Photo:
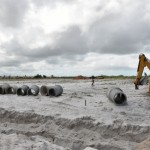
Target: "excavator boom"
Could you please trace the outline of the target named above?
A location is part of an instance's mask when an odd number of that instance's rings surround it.
[[[135,81],[134,80],[135,88],[138,89],[138,86],[141,85],[141,79],[144,68],[144,67],[148,67],[150,70],[150,60],[146,58],[144,54],[140,54],[139,57],[139,62],[137,71],[137,75]]]

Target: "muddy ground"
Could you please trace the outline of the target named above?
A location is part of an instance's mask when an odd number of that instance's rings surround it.
[[[133,81],[129,79],[120,80],[108,79],[100,79],[95,81],[95,86],[91,88],[91,80],[79,80],[63,79],[55,80],[49,79],[51,80],[35,80],[13,81],[0,81],[0,84],[7,83],[18,86],[27,85],[31,86],[35,84],[39,86],[46,85],[61,85],[64,91],[62,95],[58,97],[41,96],[40,94],[37,96],[28,96],[6,95],[0,95],[0,149],[3,150],[82,150],[87,147],[92,147],[101,150],[149,150],[150,142],[150,95],[147,93],[148,89],[148,85],[142,86],[141,85],[140,90],[135,90],[134,87]],[[127,97],[127,104],[122,106],[116,105],[105,96],[109,87],[118,87],[123,90]],[[86,106],[84,105],[86,100]]]

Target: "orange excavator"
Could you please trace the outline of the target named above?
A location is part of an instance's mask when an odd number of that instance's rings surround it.
[[[137,75],[135,81],[134,80],[135,88],[135,89],[139,89],[139,85],[143,85],[148,83],[148,77],[145,73],[145,77],[142,77],[143,71],[145,67],[148,67],[150,71],[150,61],[144,54],[140,54],[139,57],[139,62],[137,71]],[[150,84],[149,86],[149,93],[150,91]]]

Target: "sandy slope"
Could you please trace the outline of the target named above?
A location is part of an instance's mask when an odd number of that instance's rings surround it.
[[[91,80],[46,80],[10,81],[1,81],[0,85],[5,82],[11,85],[16,85],[20,86],[24,84],[29,85],[29,86],[35,84],[40,86],[43,85],[53,85],[58,84],[62,85],[64,92],[61,97],[47,97],[39,95],[34,97],[30,96],[4,95],[0,95],[0,130],[1,134],[0,139],[0,149],[3,150],[19,149],[20,150],[25,149],[32,150],[47,150],[51,149],[58,150],[82,150],[88,146],[102,150],[132,150],[139,149],[141,142],[149,138],[150,132],[150,96],[147,92],[147,86],[142,86],[139,90],[135,90],[132,80],[106,80],[96,80],[95,86],[91,87]],[[106,98],[106,94],[108,87],[117,86],[121,88],[127,96],[128,100],[128,104],[125,106],[117,106]],[[85,99],[86,101],[86,107],[85,104]]]

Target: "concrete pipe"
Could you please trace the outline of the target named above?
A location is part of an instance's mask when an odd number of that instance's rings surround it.
[[[41,95],[46,96],[48,96],[47,86],[43,85],[42,87],[41,85],[40,91]]]
[[[30,95],[37,96],[39,93],[39,87],[37,85],[33,85],[28,89],[27,94]]]
[[[27,92],[29,88],[27,85],[23,85],[23,86],[17,89],[17,95],[19,95],[23,96],[27,95]]]
[[[6,90],[11,86],[7,83],[4,83],[4,84],[0,86],[0,94],[6,94]]]
[[[107,97],[112,101],[117,104],[125,104],[127,100],[127,97],[126,96],[121,89],[117,87],[112,87],[114,88],[110,88],[107,93]]]
[[[17,92],[18,87],[14,85],[15,86],[11,86],[6,89],[6,94],[16,94]]]
[[[63,89],[62,86],[58,85],[54,85],[56,86],[49,87],[48,90],[48,95],[51,96],[59,96],[63,93]]]
[[[50,95],[49,91],[54,89],[56,87],[54,86],[47,86],[47,95],[49,96],[53,96],[51,95]]]
[[[2,85],[0,85],[0,94],[4,94],[4,88],[3,90]]]

